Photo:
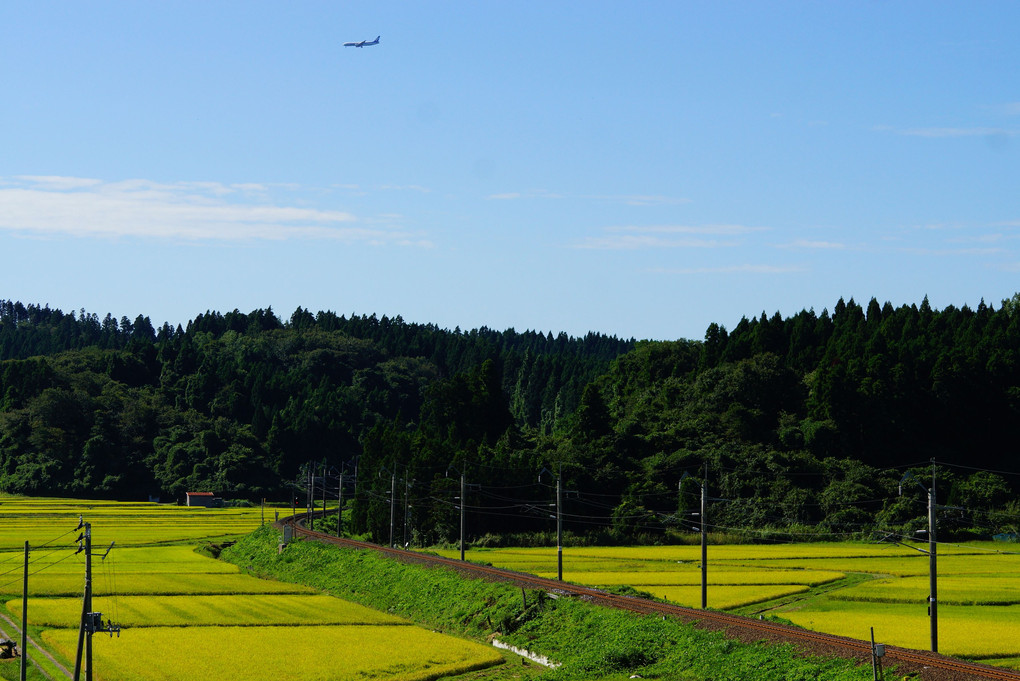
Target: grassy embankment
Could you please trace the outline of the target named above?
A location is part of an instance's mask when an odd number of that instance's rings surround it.
[[[927,650],[930,630],[927,608],[929,557],[923,554],[887,544],[859,543],[762,544],[710,546],[708,602],[711,607],[749,615],[764,613],[816,630],[867,641],[871,627],[881,643]],[[991,543],[973,543],[965,545],[943,545],[939,550],[939,614],[940,648],[942,653],[1020,669],[1020,554]],[[617,588],[622,584],[671,602],[696,607],[700,602],[700,548],[687,546],[644,546],[640,547],[579,547],[570,549],[564,560],[566,580],[601,588]],[[547,548],[469,549],[467,559],[543,576],[556,576],[556,553]],[[455,557],[456,551],[441,551],[442,556]]]
[[[503,641],[547,656],[563,665],[542,675],[547,680],[628,678],[635,673],[645,678],[734,680],[815,679],[847,680],[871,678],[871,670],[842,659],[806,657],[789,645],[744,644],[676,620],[627,613],[563,598],[552,600],[541,592],[529,591],[525,601],[519,588],[505,584],[465,579],[452,571],[406,564],[366,552],[348,550],[308,541],[294,541],[278,556],[279,533],[266,526],[223,551],[222,557],[256,574],[316,587],[339,597],[384,610],[438,630],[476,639],[487,639],[496,632]]]

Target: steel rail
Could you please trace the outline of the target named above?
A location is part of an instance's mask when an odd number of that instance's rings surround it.
[[[398,559],[444,566],[484,578],[517,583],[554,593],[572,595],[599,604],[642,614],[669,615],[690,621],[705,621],[728,627],[736,627],[788,640],[816,643],[871,657],[871,644],[866,641],[833,635],[719,611],[697,609],[634,597],[617,595],[598,589],[499,568],[338,537],[305,528],[301,522],[305,514],[280,519],[275,525],[281,528],[285,524],[291,525],[297,535],[347,548],[372,551],[394,557]],[[998,681],[1020,681],[1020,673],[1009,669],[969,662],[930,652],[885,645],[885,659],[966,675],[976,679],[988,679]]]

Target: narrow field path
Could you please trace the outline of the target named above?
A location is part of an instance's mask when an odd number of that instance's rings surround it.
[[[736,608],[729,611],[735,614],[750,616],[756,616],[767,613],[780,613],[791,610],[795,610],[814,600],[845,589],[851,588],[869,580],[881,577],[870,573],[847,573],[844,578],[809,588],[808,592],[780,598],[740,608]]]
[[[73,673],[66,668],[53,657],[49,652],[44,649],[30,636],[26,639],[30,645],[36,652],[44,656],[61,672],[69,679],[73,677]],[[6,615],[0,612],[0,616],[16,633],[15,637],[8,636],[4,629],[0,627],[0,636],[2,636],[20,642],[21,636],[21,628],[11,619]],[[29,655],[29,662],[34,665],[44,677],[53,681],[53,677],[35,660],[33,655]]]

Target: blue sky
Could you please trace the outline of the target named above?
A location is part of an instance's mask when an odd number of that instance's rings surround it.
[[[182,324],[204,310],[271,308],[286,319],[296,307],[393,316],[447,327],[606,333],[641,339],[701,338],[711,321],[731,328],[743,317],[832,307],[840,297],[910,305],[928,296],[933,306],[995,304],[1020,290],[1020,16],[1018,3],[863,2],[450,2],[4,2],[0,14],[0,298]],[[378,36],[381,45],[357,50],[341,43]]]

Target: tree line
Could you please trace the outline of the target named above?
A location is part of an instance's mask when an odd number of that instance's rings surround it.
[[[569,532],[605,540],[651,539],[688,531],[703,467],[708,467],[712,529],[728,533],[853,536],[879,529],[907,534],[924,526],[925,502],[916,486],[899,496],[899,481],[907,470],[929,481],[934,458],[939,503],[955,507],[939,513],[946,530],[982,535],[1018,529],[1016,442],[1020,441],[1020,295],[994,306],[932,309],[927,300],[908,306],[838,300],[832,311],[744,318],[730,330],[712,323],[703,340],[637,341],[590,333],[581,338],[532,331],[448,330],[394,318],[297,310],[286,320],[267,310],[201,313],[184,328],[134,321],[0,300],[0,490],[17,493],[171,499],[201,488],[236,497],[290,499],[309,461],[333,476],[319,478],[335,496],[339,473],[346,470],[351,531],[387,542],[392,519],[415,544],[454,540],[461,506],[470,514],[470,538],[549,532],[556,479],[564,492],[561,511]],[[460,499],[460,475],[470,483]]]

